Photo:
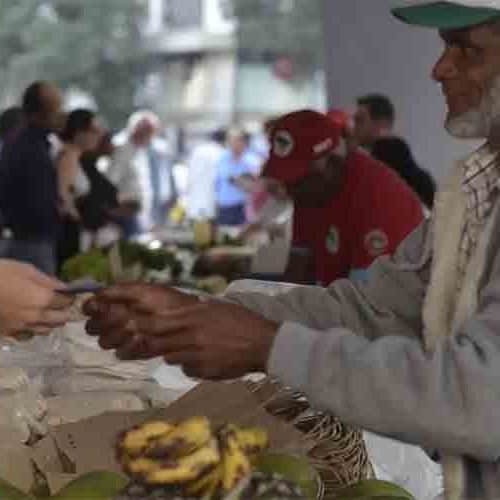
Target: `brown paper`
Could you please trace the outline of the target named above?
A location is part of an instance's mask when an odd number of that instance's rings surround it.
[[[58,427],[53,431],[57,447],[74,465],[74,470],[78,475],[98,470],[111,471],[120,471],[115,459],[115,446],[117,434],[122,430],[130,427],[144,420],[143,412],[117,413],[108,413],[79,422]]]
[[[133,413],[110,413],[88,419],[77,423],[60,426],[53,433],[57,448],[75,464],[76,473],[81,474],[97,470],[119,471],[115,458],[115,444],[118,433],[144,421],[155,419],[162,419],[175,421],[197,415],[207,416],[216,428],[228,422],[251,426],[260,426],[268,430],[272,449],[299,453],[306,453],[310,448],[302,434],[290,425],[282,422],[266,413],[261,407],[254,395],[241,383],[203,383],[166,408]]]
[[[61,459],[60,454],[53,437],[50,435],[44,438],[34,445],[30,450],[32,460],[34,461],[39,471],[43,472],[50,471],[56,473],[63,473],[63,463]]]
[[[70,474],[51,472],[46,472],[44,475],[48,485],[51,495],[58,493],[58,492],[72,481],[77,479],[78,475],[74,474]]]
[[[52,430],[51,435],[44,438],[33,447],[29,455],[45,478],[52,494],[56,493],[70,481],[83,474],[94,471],[108,471],[119,472],[120,469],[115,459],[115,445],[118,433],[147,420],[158,419],[177,421],[200,414],[208,417],[216,429],[226,423],[233,423],[248,426],[258,426],[268,429],[272,450],[284,450],[295,453],[307,453],[311,447],[304,439],[303,435],[292,426],[279,420],[264,411],[257,397],[248,390],[243,383],[202,383],[166,408],[137,412],[113,412],[94,417],[75,423],[63,425]],[[24,484],[23,490],[27,491],[31,485]]]
[[[33,465],[31,460],[29,448],[17,442],[9,444],[7,438],[0,436],[2,444],[2,453],[0,453],[0,477],[10,483],[17,488],[26,493],[30,491],[33,486],[35,477]]]

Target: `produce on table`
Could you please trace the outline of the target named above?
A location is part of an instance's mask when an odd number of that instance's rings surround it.
[[[239,485],[242,481],[251,477],[253,469],[252,460],[268,446],[268,436],[264,430],[256,428],[241,428],[234,425],[227,425],[215,433],[206,417],[193,417],[177,424],[165,422],[149,422],[125,432],[120,436],[117,447],[118,459],[125,471],[137,484],[131,485],[124,494],[123,498],[134,498],[131,493],[138,492],[141,487],[150,493],[164,486],[166,494],[200,498],[225,497]]]
[[[212,295],[216,295],[221,294],[225,292],[228,286],[228,281],[224,277],[220,276],[210,276],[212,277],[202,278],[195,281],[195,287],[201,291]]]
[[[361,481],[355,484],[342,489],[335,493],[337,497],[342,500],[357,500],[375,498],[379,500],[385,499],[398,500],[415,500],[413,496],[403,488],[390,482],[373,479]]]
[[[91,472],[76,479],[63,488],[59,493],[49,498],[52,500],[114,500],[121,490],[126,486],[127,480],[122,476],[118,474],[110,472]]]
[[[194,238],[197,248],[202,249],[209,248],[213,244],[214,236],[214,225],[208,220],[202,220],[198,221],[195,221],[193,225],[193,234]]]
[[[33,497],[24,493],[7,482],[0,478],[0,500],[35,500]]]
[[[107,256],[102,249],[93,249],[86,253],[80,254],[67,260],[63,265],[61,271],[61,278],[63,281],[70,282],[85,278],[92,278],[98,282],[106,284],[111,282],[111,271],[109,262]]]
[[[172,277],[178,276],[182,271],[182,265],[172,252],[161,249],[150,249],[142,244],[123,240],[107,249],[92,249],[67,260],[63,265],[60,278],[67,282],[75,281],[87,278],[91,278],[100,283],[109,284],[130,279],[143,279],[148,272],[169,270]]]
[[[305,458],[287,454],[267,451],[269,444],[267,432],[259,428],[247,428],[229,424],[215,430],[206,417],[193,417],[177,423],[162,421],[150,421],[123,432],[119,436],[116,448],[118,461],[132,481],[112,472],[94,472],[84,475],[70,483],[50,499],[55,500],[173,500],[199,499],[208,500],[247,500],[300,499],[321,500],[323,493],[322,483],[317,472]],[[337,500],[415,500],[404,488],[385,481],[365,480],[334,492]],[[0,500],[37,500],[21,492],[0,478]]]
[[[144,268],[144,269],[160,271],[169,268],[171,269],[173,274],[179,274],[182,270],[180,263],[172,252],[161,249],[150,249],[147,247],[138,243],[121,240],[118,244],[119,251],[125,268],[129,267],[139,262]]]
[[[316,500],[317,496],[309,496],[304,494],[302,488],[294,481],[289,480],[278,474],[264,474],[256,471],[252,476],[249,482],[239,495],[241,499],[263,500],[280,499],[302,499],[307,498]]]
[[[322,483],[318,473],[306,458],[283,453],[276,453],[268,452],[258,456],[255,462],[255,466],[258,471],[265,474],[272,475],[277,474],[289,481],[293,481],[303,492],[309,498],[316,498],[321,495]]]
[[[218,239],[217,244],[217,245],[224,246],[230,246],[239,247],[243,246],[244,242],[238,237],[234,237],[230,235],[226,234],[224,234]]]

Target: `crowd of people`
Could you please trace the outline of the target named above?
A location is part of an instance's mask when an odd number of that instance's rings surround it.
[[[220,128],[194,146],[187,157],[187,178],[184,186],[174,173],[175,154],[163,136],[162,123],[152,111],[140,111],[132,114],[123,130],[116,134],[103,128],[101,117],[93,110],[79,109],[64,113],[62,91],[53,84],[41,81],[30,85],[23,94],[20,105],[6,110],[0,115],[0,210],[4,235],[1,250],[4,257],[30,263],[48,275],[55,275],[66,260],[98,241],[97,234],[102,227],[115,227],[120,237],[130,239],[169,223],[169,211],[181,203],[189,221],[209,220],[220,226],[240,227],[242,239],[257,232],[278,234],[276,220],[293,205],[292,244],[284,279],[298,283],[329,283],[335,279],[361,273],[377,256],[394,251],[397,245],[421,220],[420,200],[425,211],[432,207],[434,188],[432,178],[416,164],[406,143],[393,135],[395,116],[394,106],[386,96],[375,94],[361,97],[352,118],[343,112],[320,113],[307,110],[267,120],[258,134],[250,135],[241,127]],[[304,147],[316,148],[320,138],[329,143],[317,153],[305,151]]]
[[[163,208],[173,201],[174,189],[160,175],[170,173],[170,159],[165,149],[158,148],[155,137],[159,130],[159,120],[152,113],[140,112],[133,115],[123,136],[117,136],[103,129],[96,111],[79,108],[68,113],[63,113],[63,98],[61,90],[49,82],[35,82],[25,90],[20,107],[7,109],[0,118],[2,126],[0,164],[0,210],[4,235],[1,252],[4,257],[28,263],[50,275],[55,275],[63,262],[80,251],[84,230],[91,235],[110,222],[121,226],[126,237],[134,235],[149,224],[159,223]],[[99,160],[109,159],[109,173],[105,176],[98,167]]]
[[[417,0],[391,11],[407,24],[439,29],[445,47],[433,70],[433,78],[443,88],[448,110],[445,128],[456,138],[484,140],[484,144],[456,165],[434,204],[434,182],[417,164],[405,140],[392,136],[396,112],[386,97],[374,94],[359,98],[353,118],[340,110],[298,110],[268,121],[260,138],[261,149],[240,127],[218,132],[192,152],[185,200],[190,218],[212,218],[222,225],[269,224],[256,214],[269,203],[294,204],[292,241],[287,280],[321,286],[297,286],[285,294],[228,292],[223,300],[202,298],[172,288],[144,283],[120,284],[107,288],[85,304],[88,334],[98,337],[101,348],[114,350],[120,359],[143,360],[160,356],[168,363],[181,366],[187,375],[204,379],[234,379],[253,372],[265,372],[306,395],[312,405],[360,428],[420,446],[443,465],[446,500],[496,500],[500,495],[500,434],[495,431],[499,413],[500,299],[499,284],[500,164],[498,147],[500,56],[500,4],[490,0],[431,1]],[[13,234],[4,247],[8,260],[0,260],[0,317],[5,335],[25,329],[41,333],[68,320],[71,300],[64,292],[64,284],[20,261],[30,262],[49,275],[54,272],[57,244],[61,234],[71,235],[85,215],[80,203],[98,183],[108,202],[95,217],[113,218],[127,237],[162,220],[175,198],[176,184],[171,172],[155,168],[169,153],[158,136],[159,122],[150,113],[134,115],[118,141],[102,133],[94,113],[80,109],[63,116],[61,91],[43,81],[30,86],[24,94],[21,109],[0,120],[0,206],[4,227]],[[98,151],[109,151],[108,175],[96,181]],[[51,143],[53,132],[63,141],[56,147]]]

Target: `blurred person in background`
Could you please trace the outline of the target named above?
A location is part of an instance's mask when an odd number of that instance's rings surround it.
[[[353,133],[355,139],[360,146],[369,151],[375,142],[380,138],[391,135],[394,127],[395,119],[395,109],[393,104],[387,96],[379,94],[368,94],[357,99],[357,108],[354,117],[354,128]]]
[[[0,152],[4,145],[13,140],[21,130],[23,126],[23,112],[21,107],[14,106],[4,110],[0,115]]]
[[[125,237],[132,237],[151,230],[156,226],[164,224],[167,218],[168,212],[175,202],[176,196],[176,189],[172,171],[172,161],[168,144],[159,135],[161,123],[158,117],[150,111],[138,111],[130,117],[126,130],[117,137],[115,154],[107,174],[119,191],[120,202],[135,204],[137,213],[127,218],[122,218],[120,222]]]
[[[5,145],[11,142],[17,135],[23,127],[23,113],[21,108],[16,106],[5,109],[0,115],[0,154]],[[4,229],[5,223],[4,218],[0,212],[0,239],[0,254],[2,254],[4,250],[4,242],[2,237],[6,236],[4,233]]]
[[[133,216],[136,210],[134,206],[130,207],[125,204],[121,207],[118,202],[118,190],[115,186],[100,169],[99,166],[105,164],[109,165],[114,153],[113,132],[103,132],[97,145],[94,149],[83,154],[81,160],[81,167],[90,185],[90,191],[76,202],[83,227],[90,235],[91,244],[95,243],[97,232],[110,223],[116,218]]]
[[[234,226],[244,225],[246,221],[245,210],[248,199],[248,194],[245,190],[238,186],[238,178],[248,175],[257,176],[260,168],[260,163],[256,162],[255,155],[249,152],[248,148],[249,144],[249,136],[241,129],[235,128],[229,131],[228,138],[228,149],[224,153],[217,165],[216,184],[217,224],[221,225]]]
[[[354,116],[354,128],[346,131],[349,139],[354,146],[361,146],[377,159],[396,171],[418,195],[423,204],[427,215],[432,206],[436,189],[435,181],[429,173],[418,166],[408,145],[403,139],[392,136],[395,122],[395,107],[388,97],[378,94],[371,94],[358,99],[356,112]]]
[[[56,269],[56,241],[60,223],[58,186],[57,175],[51,148],[50,137],[52,133],[59,132],[64,124],[64,115],[62,111],[62,93],[57,87],[47,82],[36,82],[27,88],[23,95],[22,104],[25,126],[3,149],[0,160],[0,208],[5,220],[6,225],[12,233],[13,238],[7,241],[3,252],[6,257],[28,262],[48,274],[54,274]]]
[[[436,189],[436,185],[432,176],[418,165],[409,146],[403,139],[396,137],[381,138],[374,143],[371,152],[372,156],[376,159],[384,163],[397,172],[400,176],[413,190],[419,197],[427,212],[432,211]]]
[[[250,148],[256,155],[260,157],[263,162],[267,161],[269,154],[270,146],[269,139],[269,135],[272,128],[272,125],[276,117],[272,117],[265,120],[262,124],[261,130],[256,133],[252,135],[250,142]]]
[[[94,112],[86,109],[78,109],[69,113],[65,126],[59,137],[63,143],[56,159],[56,164],[59,187],[60,212],[62,219],[58,240],[57,255],[59,268],[67,260],[80,252],[80,243],[82,231],[82,222],[80,212],[77,206],[79,200],[90,192],[90,182],[82,168],[81,161],[83,154],[94,150],[98,143],[102,132]]]
[[[218,164],[224,153],[226,140],[226,130],[220,129],[211,134],[208,139],[195,146],[188,160],[188,178],[186,194],[186,207],[187,217],[192,220],[211,219],[215,219],[216,215],[216,195],[215,191],[217,171]]]
[[[246,208],[246,217],[247,221],[250,225],[247,229],[251,231],[253,227],[258,227],[261,225],[259,221],[268,220],[268,215],[274,213],[274,209],[269,212],[269,208],[276,204],[281,205],[268,191],[265,182],[261,179],[254,178],[255,182],[250,187],[247,191],[249,195]],[[268,160],[270,151],[270,136],[273,124],[278,117],[274,117],[266,120],[263,124],[263,128],[262,133],[256,134],[252,139],[250,148],[255,153],[257,158],[264,164]],[[264,216],[260,213],[264,209]],[[248,174],[246,177],[250,177]]]
[[[277,199],[291,198],[294,203],[292,247],[285,280],[296,283],[318,283],[325,286],[340,278],[364,279],[366,270],[377,257],[393,253],[399,244],[423,219],[422,209],[418,199],[404,182],[390,169],[361,151],[354,149],[347,151],[342,139],[342,129],[327,116],[314,111],[304,110],[286,115],[276,121],[271,136],[271,154],[263,174],[268,180],[268,187]]]

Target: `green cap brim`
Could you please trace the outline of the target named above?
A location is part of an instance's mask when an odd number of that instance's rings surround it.
[[[423,5],[419,5],[396,8],[392,9],[392,13],[399,19],[408,24],[445,30],[466,28],[488,22],[496,18],[500,18],[500,10],[489,8],[480,8],[470,7],[445,1],[436,1]]]

